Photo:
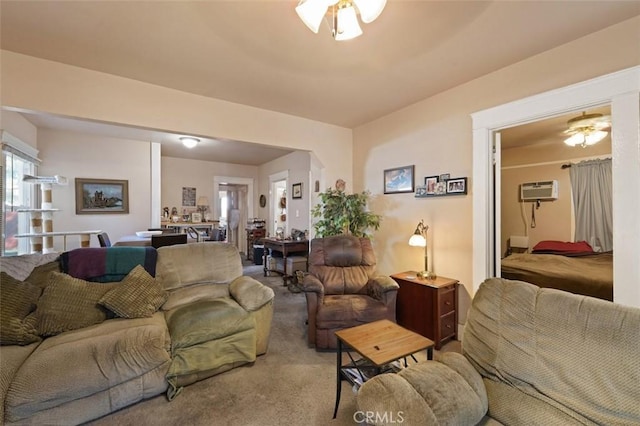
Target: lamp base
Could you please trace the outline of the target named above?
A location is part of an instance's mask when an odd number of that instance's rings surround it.
[[[436,274],[430,271],[423,271],[418,273],[418,276],[422,278],[423,279],[429,280],[433,280],[437,277]]]

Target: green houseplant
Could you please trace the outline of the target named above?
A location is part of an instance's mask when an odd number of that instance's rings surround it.
[[[370,194],[367,190],[360,193],[348,194],[344,193],[345,183],[341,180],[336,181],[336,189],[328,188],[326,191],[319,194],[320,202],[311,211],[313,218],[320,218],[314,225],[315,232],[317,237],[324,237],[343,234],[350,234],[359,237],[369,237],[369,231],[379,229],[381,220],[381,216],[373,213],[366,209]]]

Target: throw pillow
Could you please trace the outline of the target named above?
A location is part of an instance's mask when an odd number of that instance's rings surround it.
[[[25,320],[31,312],[35,309],[37,300],[41,293],[41,289],[27,282],[23,282],[13,277],[2,271],[0,275],[0,345],[26,345],[40,340],[34,328],[32,321]]]
[[[50,336],[100,323],[107,319],[107,312],[103,307],[99,306],[98,302],[106,292],[110,290],[120,283],[94,283],[85,281],[60,272],[50,272],[49,277],[49,282],[38,302],[36,312],[36,327],[40,336]]]
[[[49,281],[49,273],[54,271],[56,272],[60,272],[60,263],[56,260],[35,267],[26,280],[30,283],[35,285],[42,289],[43,289],[48,285]]]
[[[166,300],[167,296],[166,292],[156,280],[145,270],[143,266],[138,265],[121,281],[119,285],[109,291],[100,299],[99,303],[107,308],[120,317],[127,318],[139,318],[152,316]]]

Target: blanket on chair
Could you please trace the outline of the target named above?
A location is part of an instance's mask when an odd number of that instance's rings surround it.
[[[81,248],[62,253],[60,257],[62,272],[83,280],[95,282],[111,282],[120,281],[137,265],[142,265],[149,274],[155,277],[157,254],[156,248],[150,247],[130,247],[89,248]]]

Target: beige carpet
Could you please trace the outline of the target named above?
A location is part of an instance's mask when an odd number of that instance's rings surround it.
[[[285,425],[289,426],[308,425],[354,425],[353,416],[356,410],[355,395],[347,383],[343,381],[341,402],[336,420],[332,419],[336,391],[335,352],[317,352],[306,344],[306,301],[303,293],[293,293],[284,286],[280,277],[263,277],[262,266],[245,266],[245,274],[253,276],[275,290],[275,309],[273,326],[268,352],[257,359],[253,365],[238,368],[188,386],[174,401],[168,402],[163,395],[147,400],[95,421],[90,425],[239,425]],[[443,350],[459,350],[459,342],[453,342]],[[426,358],[421,353],[419,360]]]

